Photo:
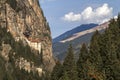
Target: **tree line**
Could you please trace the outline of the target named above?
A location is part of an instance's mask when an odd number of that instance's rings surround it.
[[[72,46],[70,45],[68,49],[66,58],[65,58],[63,63],[61,63],[58,61],[56,62],[56,66],[54,68],[52,74],[51,72],[51,76],[50,80],[120,80],[120,14],[119,14],[117,19],[114,19],[114,18],[110,20],[109,26],[103,33],[99,33],[99,31],[96,31],[93,35],[90,42],[90,45],[86,45],[85,43],[82,44],[79,55],[79,58],[76,62],[74,56],[74,52]]]

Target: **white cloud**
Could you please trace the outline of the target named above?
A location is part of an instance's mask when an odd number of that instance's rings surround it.
[[[88,7],[85,9],[80,13],[76,14],[73,12],[71,12],[67,14],[66,13],[62,19],[66,21],[70,21],[68,22],[73,21],[79,21],[83,23],[102,23],[106,21],[108,21],[108,19],[110,19],[112,17],[113,9],[111,6],[110,8],[106,2],[105,4],[104,4],[101,6],[95,9],[91,7]]]
[[[81,14],[74,14],[73,12],[69,12],[71,13],[66,14],[63,19],[67,21],[79,21],[81,18]]]
[[[119,18],[117,17],[119,16],[114,16],[115,19]]]
[[[85,20],[88,19],[92,18],[94,13],[92,7],[87,7],[81,14],[83,19]]]

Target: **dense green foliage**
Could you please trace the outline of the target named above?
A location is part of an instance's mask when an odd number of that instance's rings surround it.
[[[76,63],[75,62],[73,49],[71,45],[70,46],[68,49],[68,53],[64,61],[63,66],[63,72],[64,70],[63,74],[65,74],[62,76],[66,75],[68,75],[66,76],[70,79],[68,80],[77,80],[77,72]],[[72,76],[72,77],[71,78],[71,76]]]
[[[73,51],[71,45],[70,48],[68,50],[68,54],[65,59],[63,63],[62,68],[57,64],[56,65],[54,68],[52,75],[51,80],[120,80],[120,15],[119,13],[117,21],[116,19],[111,19],[110,22],[109,26],[105,31],[105,32],[101,34],[97,31],[94,34],[91,39],[89,47],[84,44],[82,46],[80,50],[79,58],[75,64],[74,56]],[[76,70],[76,65],[77,63],[77,68]],[[63,71],[62,73],[60,72]]]
[[[80,51],[79,58],[77,62],[77,67],[78,75],[79,79],[88,79],[87,72],[88,74],[88,69],[87,71],[88,67],[87,61],[89,57],[88,54],[88,52],[87,48],[85,44],[83,44]]]
[[[56,63],[56,64],[51,74],[51,79],[49,80],[58,80],[62,77],[63,73],[62,75],[63,72],[62,65],[59,61],[57,62]]]
[[[73,49],[71,45],[70,46],[68,49],[68,52],[66,53],[68,53],[63,63],[63,65],[61,65],[58,61],[57,63],[53,70],[53,73],[51,75],[51,80],[78,80],[77,73],[77,67],[75,62]]]

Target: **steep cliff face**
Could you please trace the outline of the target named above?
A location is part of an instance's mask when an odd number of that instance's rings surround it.
[[[37,66],[38,67],[34,66],[35,69],[39,71],[43,70],[42,68],[43,66],[45,70],[50,71],[51,71],[54,65],[55,65],[52,55],[52,51],[51,34],[50,29],[45,17],[44,17],[42,9],[40,7],[38,0],[0,0],[0,27],[5,28],[8,30],[6,31],[11,33],[16,43],[22,41],[23,45],[25,46],[29,45],[32,51],[36,53],[34,53],[35,55],[38,50],[38,54],[42,56],[42,67],[40,67],[41,65]],[[20,57],[16,59],[16,65],[19,66],[19,67],[27,70],[28,67],[28,71],[31,71],[33,69],[32,64],[35,64],[32,62],[27,60],[23,57]],[[6,53],[7,52],[2,52],[4,57],[5,53],[7,57],[8,56],[11,49],[11,45],[5,44],[3,40],[2,42],[1,42],[3,46],[6,45],[10,46],[10,50]],[[22,67],[23,63],[25,67]],[[13,52],[15,51],[12,52],[15,54],[17,54]],[[28,55],[29,57],[29,54]]]

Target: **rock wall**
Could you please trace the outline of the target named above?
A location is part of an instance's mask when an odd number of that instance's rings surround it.
[[[32,48],[39,51],[40,54],[42,49],[43,56],[42,54],[43,61],[43,65],[44,67],[47,71],[51,71],[55,64],[52,53],[52,49],[51,34],[50,29],[45,17],[44,17],[42,9],[40,7],[38,0],[2,0],[4,1],[0,1],[0,26],[8,28],[7,29],[7,31],[11,33],[16,41],[22,40],[25,45],[27,44]],[[32,39],[32,41],[30,40],[28,39]],[[37,40],[37,41],[34,40],[38,39]],[[35,42],[32,42],[33,41]]]

